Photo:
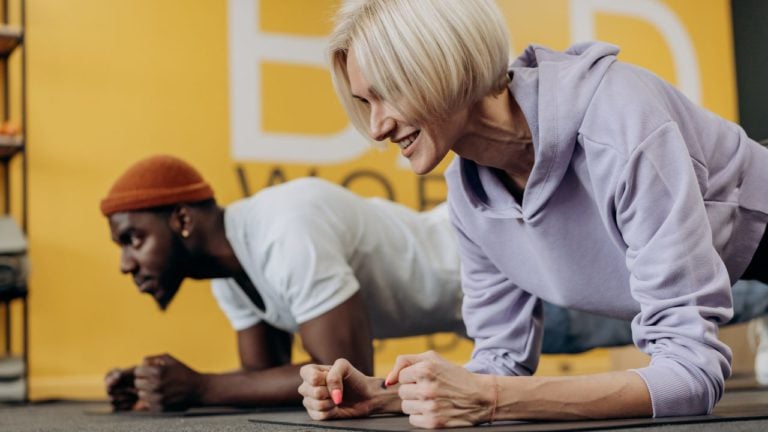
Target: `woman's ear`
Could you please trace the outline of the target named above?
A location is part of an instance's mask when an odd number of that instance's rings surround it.
[[[183,204],[178,206],[171,212],[170,225],[172,230],[180,235],[184,238],[188,238],[192,231],[194,225],[192,215],[189,207]]]

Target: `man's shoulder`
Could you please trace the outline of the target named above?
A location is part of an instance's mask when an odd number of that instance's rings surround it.
[[[351,223],[352,215],[357,213],[349,210],[369,205],[368,200],[356,195],[344,188],[328,181],[316,178],[302,178],[266,188],[251,196],[237,201],[227,207],[225,219],[228,232],[249,236],[258,236],[261,241],[274,240],[288,233],[299,233],[308,234],[331,221],[340,221],[341,225]]]
[[[271,195],[283,195],[288,194],[312,197],[318,194],[336,194],[347,192],[343,187],[324,179],[315,177],[303,177],[266,188],[256,195],[264,194]]]
[[[362,199],[341,186],[323,179],[312,177],[306,177],[267,187],[250,197],[240,200],[242,206],[263,207],[267,209],[288,210],[317,205],[322,205],[329,202],[349,202],[362,201]]]

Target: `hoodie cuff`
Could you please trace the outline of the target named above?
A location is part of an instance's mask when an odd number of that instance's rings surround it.
[[[645,382],[650,394],[653,410],[653,418],[664,417],[705,415],[710,414],[718,398],[713,396],[714,392],[703,380],[695,374],[687,373],[680,364],[653,364],[644,368],[630,370],[640,375]]]

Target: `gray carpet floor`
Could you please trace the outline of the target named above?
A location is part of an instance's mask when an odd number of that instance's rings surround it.
[[[383,431],[410,430],[406,417],[399,417],[329,422],[312,422],[302,411],[294,409],[267,409],[246,411],[231,409],[197,409],[186,412],[154,415],[147,413],[111,414],[105,402],[50,401],[21,405],[0,405],[0,431],[26,432],[93,431],[191,431],[230,431],[234,432],[347,430],[352,431]],[[762,390],[728,391],[711,417],[679,419],[687,423],[671,423],[657,420],[592,422],[509,424],[471,428],[494,432],[500,430],[527,431],[582,430],[686,432],[743,431],[768,431],[768,391]]]

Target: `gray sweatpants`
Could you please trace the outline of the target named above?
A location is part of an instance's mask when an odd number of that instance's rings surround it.
[[[607,347],[633,344],[630,322],[608,318],[584,312],[565,309],[545,302],[544,307],[544,334],[542,351],[549,354],[564,353],[577,353],[600,347]],[[745,322],[768,313],[768,285],[758,281],[750,280],[740,280],[732,288],[734,312],[734,317],[728,324]]]

